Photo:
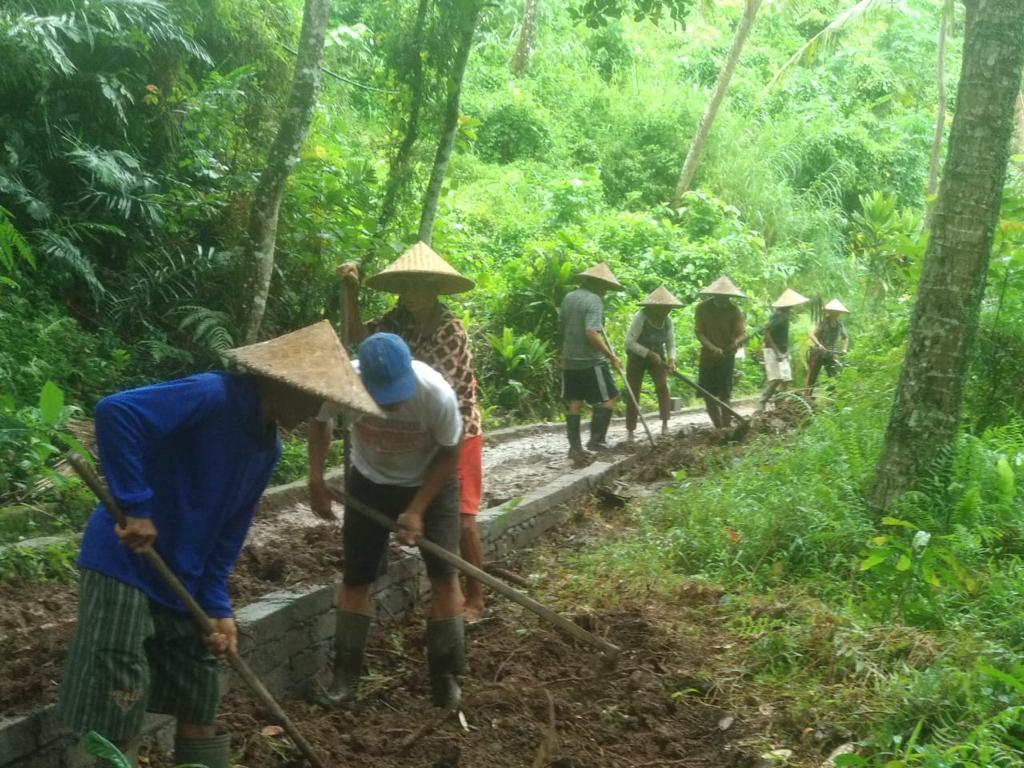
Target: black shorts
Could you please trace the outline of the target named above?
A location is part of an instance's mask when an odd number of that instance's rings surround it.
[[[562,396],[565,401],[584,401],[591,405],[596,405],[617,397],[619,394],[609,366],[605,361],[593,367],[582,369],[563,369],[562,374]]]
[[[728,402],[731,398],[733,386],[734,357],[730,355],[721,360],[709,361],[701,361],[699,367],[698,384],[721,400]]]
[[[344,518],[343,541],[343,581],[346,586],[363,586],[373,582],[381,570],[380,565],[385,559],[390,532],[355,510],[346,510]],[[439,494],[429,505],[424,515],[424,536],[453,554],[459,555],[460,527],[460,502],[458,481],[453,478],[443,486]],[[419,488],[376,484],[363,476],[353,467],[347,480],[347,490],[352,497],[376,509],[392,519],[396,519],[405,509]],[[428,576],[432,578],[450,575],[454,572],[454,567],[428,553],[422,552]]]

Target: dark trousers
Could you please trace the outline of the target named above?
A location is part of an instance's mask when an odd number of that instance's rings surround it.
[[[812,349],[809,356],[807,370],[806,385],[808,389],[813,388],[816,384],[822,368],[824,367],[828,376],[831,378],[837,375],[839,371],[839,366],[834,355],[830,352],[818,349]]]
[[[663,365],[652,364],[649,360],[632,355],[627,355],[626,376],[630,388],[639,401],[644,374],[649,371],[654,382],[657,395],[661,420],[666,421],[670,418],[671,405],[667,382],[667,368]],[[626,423],[627,430],[631,431],[636,428],[638,417],[638,411],[632,400],[627,400]]]

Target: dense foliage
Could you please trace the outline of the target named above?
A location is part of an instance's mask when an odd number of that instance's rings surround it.
[[[1024,685],[1012,657],[1024,636],[1019,622],[1024,385],[1024,185],[1019,154],[1007,186],[978,342],[968,381],[965,430],[947,474],[881,521],[862,502],[881,437],[926,237],[924,194],[937,93],[933,73],[941,3],[907,0],[855,18],[829,46],[775,78],[790,57],[848,7],[836,0],[767,4],[762,8],[706,147],[693,186],[677,209],[666,204],[740,14],[739,4],[538,0],[530,66],[514,78],[508,64],[520,36],[519,2],[485,5],[466,72],[457,137],[434,233],[434,248],[477,282],[477,290],[450,300],[472,335],[488,426],[557,413],[555,309],[581,267],[606,259],[628,290],[609,299],[608,329],[618,345],[639,299],[662,282],[689,304],[701,286],[725,271],[752,297],[744,306],[749,326],[763,324],[770,299],[790,285],[815,298],[838,296],[852,309],[853,356],[829,411],[786,445],[764,445],[733,471],[702,483],[682,477],[639,522],[643,536],[602,554],[602,563],[629,571],[640,559],[661,578],[695,576],[720,581],[741,595],[764,590],[812,590],[820,602],[761,629],[767,683],[797,679],[801,664],[821,651],[815,621],[836,623],[825,677],[804,677],[803,685],[847,684],[855,697],[870,689],[880,702],[866,721],[848,700],[828,704],[853,732],[899,765],[1013,764]],[[286,96],[302,9],[298,0],[6,0],[0,12],[0,503],[32,506],[0,535],[18,537],[77,520],[84,506],[79,490],[54,468],[60,451],[75,443],[66,425],[88,415],[100,396],[116,389],[220,365],[219,353],[240,339],[250,266],[242,260],[251,197]],[[327,38],[323,87],[311,132],[284,198],[264,336],[339,314],[334,265],[353,257],[370,274],[411,243],[443,116],[455,0],[353,0],[335,5]],[[0,574],[67,575],[67,547],[31,557],[12,549],[0,554]],[[943,656],[877,646],[879,626],[950,649]],[[681,368],[697,364],[691,307],[675,313]],[[962,23],[956,15],[947,49],[947,96],[952,100]],[[287,447],[281,481],[302,475],[304,446],[297,440]],[[759,387],[760,368],[750,359],[740,365],[741,387]],[[802,354],[811,318],[802,314],[791,335]],[[365,312],[383,311],[390,298],[364,291]]]

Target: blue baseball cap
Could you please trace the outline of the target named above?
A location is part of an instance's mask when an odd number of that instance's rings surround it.
[[[375,402],[380,406],[392,405],[410,399],[417,389],[417,379],[413,370],[411,353],[406,343],[399,336],[389,333],[376,333],[365,339],[360,345],[358,351],[361,378],[365,387]]]

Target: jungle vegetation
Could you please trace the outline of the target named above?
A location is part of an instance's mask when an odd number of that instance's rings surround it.
[[[216,0],[7,0],[0,9],[0,505],[42,509],[74,528],[89,500],[54,464],[100,396],[119,389],[222,365],[221,352],[236,344],[340,316],[334,265],[355,258],[368,275],[420,238],[477,282],[477,290],[449,301],[471,332],[488,427],[558,416],[555,309],[579,269],[605,259],[628,290],[609,299],[608,333],[620,339],[639,299],[662,283],[688,303],[716,275],[725,272],[752,297],[743,307],[751,326],[765,322],[770,301],[788,285],[820,300],[838,296],[851,310],[852,355],[824,409],[782,445],[768,441],[706,479],[679,478],[656,502],[634,511],[638,534],[579,560],[580,574],[613,568],[637,590],[687,579],[710,580],[728,590],[734,629],[754,639],[743,647],[754,685],[861,746],[845,765],[936,766],[1019,765],[1024,758],[1024,671],[1020,667],[1024,491],[1024,102],[1020,95],[1022,20],[1018,2],[739,0],[696,4],[682,0]],[[0,575],[66,576],[73,570],[62,550],[43,563],[10,551],[0,557]],[[696,367],[690,309],[676,313],[680,365]],[[779,618],[750,619],[749,604],[768,599],[787,607]],[[749,358],[739,366],[741,390],[759,387],[759,368]],[[302,447],[286,450],[282,480],[302,473]],[[790,331],[802,360],[810,318],[803,313]],[[974,202],[972,250],[956,239]],[[955,331],[943,352],[927,337],[940,327]],[[389,298],[366,292],[367,311],[383,310]],[[929,374],[940,370],[949,386],[929,389]],[[921,408],[937,418],[922,427]]]

